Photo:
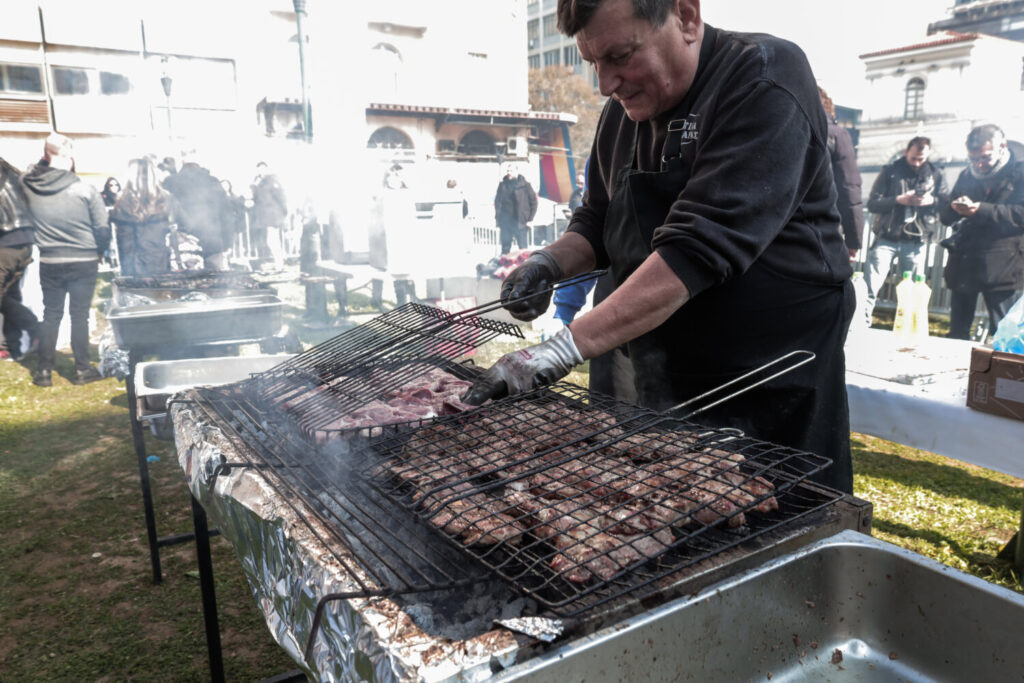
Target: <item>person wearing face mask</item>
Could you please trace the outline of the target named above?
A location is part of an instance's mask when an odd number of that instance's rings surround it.
[[[940,210],[940,220],[947,225],[957,224],[956,233],[941,243],[949,252],[944,272],[945,283],[951,291],[949,338],[969,339],[978,295],[983,297],[989,316],[989,330],[993,331],[1012,305],[1015,291],[1024,285],[1024,156],[1020,144],[1008,142],[1002,129],[993,124],[983,124],[971,130],[966,141],[968,165],[960,174],[950,195],[953,199]]]
[[[711,426],[740,428],[749,436],[829,457],[834,464],[812,477],[841,491],[853,491],[843,345],[855,306],[849,255],[841,233],[827,140],[827,120],[807,58],[795,44],[767,35],[728,32],[702,22],[699,0],[558,0],[559,30],[575,38],[582,57],[595,67],[602,95],[610,96],[599,121],[591,153],[588,191],[561,239],[530,256],[502,285],[504,307],[519,319],[534,319],[547,307],[553,282],[598,268],[610,267],[616,288],[605,300],[542,343],[501,357],[463,397],[471,404],[537,387],[564,377],[575,365],[625,344],[640,405],[663,411],[799,348],[815,352],[816,360],[701,414],[700,421]]]
[[[924,274],[927,242],[936,231],[939,207],[948,200],[948,188],[942,170],[928,161],[932,149],[929,137],[916,136],[909,141],[902,156],[894,162],[883,167],[872,186],[867,207],[876,216],[872,228],[874,238],[865,263],[864,278],[868,293],[864,311],[869,327],[878,293],[895,263],[898,273]]]

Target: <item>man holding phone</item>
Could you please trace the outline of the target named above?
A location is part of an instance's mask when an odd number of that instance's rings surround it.
[[[932,149],[930,138],[919,136],[910,140],[902,156],[897,161],[884,167],[873,184],[867,206],[875,216],[872,228],[874,239],[867,257],[864,273],[868,294],[864,313],[870,326],[878,292],[896,262],[899,274],[906,271],[922,274],[925,267],[926,245],[938,225],[938,209],[948,198],[948,188],[942,171],[928,160]]]
[[[940,210],[940,218],[945,225],[958,224],[954,235],[941,243],[950,251],[944,273],[946,284],[951,290],[950,338],[969,339],[978,295],[983,296],[989,315],[989,333],[994,330],[1013,302],[1015,291],[1024,285],[1024,160],[1009,144],[1003,131],[993,123],[975,127],[969,134],[966,143],[969,164],[958,177],[951,195],[954,199]]]

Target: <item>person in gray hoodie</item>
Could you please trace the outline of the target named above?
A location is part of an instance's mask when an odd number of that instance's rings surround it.
[[[71,343],[75,367],[72,384],[83,384],[103,378],[89,359],[88,315],[96,283],[100,257],[109,247],[111,235],[106,208],[98,191],[75,176],[71,139],[53,132],[46,140],[43,159],[31,168],[21,179],[29,209],[36,223],[36,242],[40,257],[40,280],[43,297],[44,317],[40,332],[39,359],[33,382],[40,386],[51,386],[55,360],[57,336],[66,300],[70,299]]]

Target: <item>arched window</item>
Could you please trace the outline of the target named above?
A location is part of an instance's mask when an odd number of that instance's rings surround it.
[[[497,151],[494,137],[484,131],[474,130],[465,134],[461,139],[458,146],[458,152],[461,154],[474,155],[496,155]]]
[[[907,84],[905,92],[905,104],[904,119],[915,119],[920,118],[923,114],[924,109],[923,107],[925,84],[923,80],[919,78],[913,78]]]
[[[406,134],[396,128],[390,127],[382,127],[373,132],[368,141],[367,147],[371,149],[405,149],[412,150],[414,147],[412,142]]]

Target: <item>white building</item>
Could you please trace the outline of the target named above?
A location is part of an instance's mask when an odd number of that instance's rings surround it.
[[[927,135],[932,141],[932,161],[944,167],[950,189],[966,163],[965,141],[970,129],[983,122],[993,122],[1001,126],[1011,139],[1024,140],[1024,43],[977,33],[945,33],[911,44],[861,55],[869,88],[864,101],[858,148],[858,163],[861,169],[865,202],[882,166],[901,157],[910,138]],[[948,292],[943,289],[942,274],[945,252],[932,240],[927,257],[929,280],[933,290],[931,310],[944,310],[948,304]],[[871,215],[865,214],[865,234],[870,233]],[[860,259],[866,258],[866,250],[861,250]],[[940,238],[950,233],[949,227]]]
[[[529,67],[537,69],[555,66],[569,67],[588,82],[596,92],[598,88],[597,74],[593,66],[583,61],[579,53],[575,38],[567,37],[558,31],[556,12],[557,0],[527,0],[527,58]]]
[[[99,186],[108,175],[121,176],[129,159],[145,153],[176,157],[185,150],[198,149],[198,161],[245,193],[258,160],[268,161],[285,183],[293,208],[312,203],[321,215],[342,213],[353,224],[357,205],[379,191],[386,168],[400,162],[411,188],[436,195],[453,179],[470,204],[472,217],[484,228],[493,227],[493,199],[502,161],[515,161],[540,194],[566,202],[576,173],[563,152],[572,115],[529,111],[526,31],[527,0],[386,0],[376,3],[342,3],[331,0],[217,0],[144,1],[4,0],[0,23],[0,155],[23,168],[39,158],[42,140],[51,129],[73,137],[80,175]],[[312,126],[305,131],[303,100],[310,102]],[[549,201],[539,220],[550,223],[555,212]],[[300,29],[295,5],[306,6]]]
[[[865,77],[870,87],[863,105],[858,152],[859,162],[866,174],[872,176],[880,167],[902,154],[907,142],[916,135],[929,136],[933,143],[933,159],[947,164],[951,181],[966,159],[964,141],[969,130],[983,120],[996,122],[1013,138],[1024,136],[1024,70],[1024,43],[976,33],[945,33],[914,44],[861,55],[865,65]],[[865,190],[870,189],[870,180],[865,176]]]

